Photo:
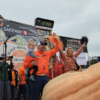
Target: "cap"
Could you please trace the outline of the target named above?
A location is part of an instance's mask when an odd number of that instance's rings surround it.
[[[52,56],[52,57],[56,57],[56,54]]]
[[[5,58],[5,54],[1,54],[1,56],[0,56],[0,60],[4,59]],[[12,60],[13,56],[8,56],[9,58],[11,58]],[[7,55],[6,56],[7,56]]]
[[[47,43],[43,41],[41,41],[37,43],[37,46],[45,44],[46,46],[47,44]]]
[[[5,58],[5,54],[1,54],[0,59],[1,60]]]

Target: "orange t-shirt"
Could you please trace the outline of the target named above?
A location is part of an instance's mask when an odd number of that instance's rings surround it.
[[[12,82],[14,85],[15,87],[16,84],[15,79],[15,75],[14,71],[11,71],[12,75]]]
[[[19,69],[19,73],[17,73],[21,75],[21,79],[23,84],[27,84],[26,83],[25,79],[26,77],[25,73],[26,75],[26,69],[25,71],[24,67],[22,67]]]
[[[38,56],[39,59],[37,61],[38,70],[36,74],[47,74],[48,70],[48,66],[49,60],[55,53],[56,55],[56,53],[59,49],[59,44],[58,40],[55,40],[55,48],[53,50],[45,52],[40,52],[42,51],[38,50],[35,52],[33,53]],[[32,67],[31,62],[29,66],[28,60],[31,59],[29,57],[25,57],[23,64],[24,62],[23,66],[24,64],[24,68],[31,68]],[[31,75],[34,69],[31,69],[30,72]]]

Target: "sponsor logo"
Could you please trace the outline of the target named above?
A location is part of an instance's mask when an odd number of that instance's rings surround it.
[[[12,28],[6,27],[4,27],[4,31],[10,32],[15,33],[13,32],[17,33],[22,34],[22,31],[21,30],[17,30]]]
[[[14,44],[21,45],[22,46],[26,46],[26,44],[24,38],[23,38],[20,36],[13,36],[15,37],[11,37],[9,40],[14,42]]]
[[[25,35],[28,35],[28,32],[27,31],[23,31],[24,36]]]
[[[42,68],[43,66],[43,70],[45,70],[45,66],[43,64]]]
[[[43,55],[44,58],[46,55]]]

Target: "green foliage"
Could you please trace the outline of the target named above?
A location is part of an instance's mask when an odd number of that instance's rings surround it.
[[[96,64],[98,61],[96,59],[92,59],[90,62],[88,61],[87,60],[87,65],[81,65],[82,68],[88,68],[89,67],[89,63],[90,63],[90,65]]]

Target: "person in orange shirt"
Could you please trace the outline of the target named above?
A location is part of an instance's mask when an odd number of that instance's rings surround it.
[[[69,47],[66,49],[66,54],[64,53],[63,52],[59,47],[59,52],[65,64],[66,73],[67,72],[71,72],[78,71],[79,70],[79,66],[76,65],[78,65],[76,59],[82,51],[86,43],[85,41],[83,44],[75,54],[74,55],[74,51],[73,48]]]
[[[14,69],[14,65],[11,70],[8,71],[8,79],[10,83],[11,88],[11,92],[12,96],[11,95],[11,100],[15,100],[15,97],[18,84],[18,71]]]
[[[55,78],[56,77],[64,73],[65,73],[65,66],[63,62],[58,60],[58,58],[56,54],[53,56],[53,65],[52,69],[49,69],[48,76],[49,74],[49,79]],[[53,69],[53,73],[52,72]],[[53,76],[51,75],[53,74]]]
[[[49,60],[55,53],[56,55],[56,51],[57,53],[59,49],[59,44],[58,39],[55,33],[53,33],[53,37],[55,40],[55,48],[54,49],[50,51],[44,52],[46,47],[45,44],[45,42],[44,41],[40,41],[37,45],[38,46],[38,50],[35,52],[33,53],[38,56],[39,60],[38,58],[37,63],[36,61],[32,61],[29,66],[29,64],[28,61],[27,63],[28,59],[24,59],[24,64],[23,62],[24,68],[30,68],[34,65],[37,65],[38,66],[38,70],[35,76],[36,82],[29,81],[29,82],[31,89],[31,100],[38,100],[39,99],[39,95],[42,91],[44,87],[47,83],[49,80],[48,75],[47,77],[48,70],[48,66]],[[30,71],[30,74],[32,74],[33,70],[32,68]]]
[[[19,75],[19,79],[18,86],[19,84],[19,89],[17,93],[17,100],[20,100],[20,95],[23,94],[25,100],[26,98],[26,80],[25,82],[26,74],[26,69],[25,71],[24,67],[21,67],[19,70],[18,75],[19,73],[18,77]]]

